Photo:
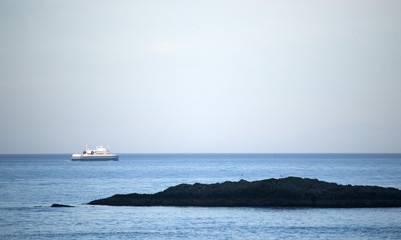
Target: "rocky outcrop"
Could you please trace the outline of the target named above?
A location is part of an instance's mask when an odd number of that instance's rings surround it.
[[[227,182],[211,184],[182,184],[175,186],[154,194],[119,194],[106,198],[93,201],[87,204],[94,205],[129,206],[191,206],[214,207],[309,207],[332,208],[369,207],[401,207],[401,191],[394,188],[386,188],[374,186],[360,186],[342,185],[311,179],[292,177],[278,179],[270,179],[250,182],[243,180],[236,182]]]
[[[73,207],[73,206],[61,204],[54,203],[56,204],[53,204],[49,207]]]

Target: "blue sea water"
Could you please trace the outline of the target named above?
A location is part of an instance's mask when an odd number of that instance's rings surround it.
[[[343,209],[281,208],[215,208],[193,207],[126,207],[92,206],[84,204],[92,200],[110,196],[117,193],[154,193],[181,183],[211,183],[228,181],[255,180],[293,176],[312,178],[343,184],[362,185],[374,185],[401,188],[401,154],[121,154],[120,161],[100,162],[71,162],[69,154],[45,155],[0,155],[0,239],[401,239],[401,208]],[[73,208],[49,208],[53,202],[77,206]]]

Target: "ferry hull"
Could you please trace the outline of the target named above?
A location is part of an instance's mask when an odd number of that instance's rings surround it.
[[[74,161],[118,161],[119,156],[82,156],[78,157],[72,157],[71,160]]]

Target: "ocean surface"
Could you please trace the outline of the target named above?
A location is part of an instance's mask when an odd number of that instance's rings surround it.
[[[401,239],[401,208],[343,209],[283,208],[217,208],[195,207],[125,207],[91,206],[84,204],[90,201],[120,193],[154,193],[181,183],[211,183],[229,181],[237,181],[244,179],[248,181],[293,176],[317,179],[341,184],[364,185],[376,185],[401,189],[401,154],[120,154],[120,161],[96,162],[70,162],[70,154],[42,155],[0,155],[0,239],[214,239]],[[77,206],[73,208],[50,208],[52,203],[58,203]]]

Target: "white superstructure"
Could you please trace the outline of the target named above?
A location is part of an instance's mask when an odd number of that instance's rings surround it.
[[[119,157],[115,154],[110,153],[107,148],[105,148],[102,146],[96,147],[96,149],[94,150],[90,150],[86,145],[86,150],[81,154],[72,154],[72,156],[71,160],[74,161],[117,161]]]

